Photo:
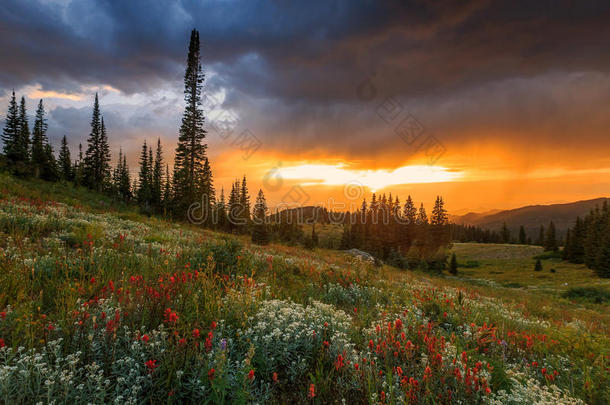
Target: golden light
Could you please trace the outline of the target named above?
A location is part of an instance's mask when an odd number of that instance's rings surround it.
[[[334,186],[355,183],[367,187],[373,192],[394,185],[446,182],[454,181],[462,177],[462,173],[440,166],[418,165],[403,166],[392,170],[383,169],[371,170],[373,169],[361,170],[350,169],[347,164],[342,163],[334,165],[322,164],[305,164],[281,168],[280,173],[283,179],[301,180],[301,185],[323,185]]]

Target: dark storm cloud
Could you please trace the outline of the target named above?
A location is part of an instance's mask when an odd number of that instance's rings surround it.
[[[599,93],[607,83],[610,65],[610,3],[601,1],[419,1],[327,0],[300,2],[292,0],[206,1],[120,1],[8,0],[0,7],[0,91],[38,83],[46,90],[77,92],[90,85],[110,85],[125,94],[153,94],[158,87],[169,86],[180,91],[189,31],[196,27],[201,32],[204,69],[215,75],[206,82],[207,90],[226,90],[225,107],[237,110],[244,124],[265,140],[265,147],[287,151],[343,153],[352,156],[395,149],[396,137],[374,114],[375,103],[394,95],[428,127],[441,132],[447,143],[467,141],[466,132],[488,137],[501,130],[514,130],[514,138],[557,135],[563,129],[585,124],[586,134],[598,139],[607,123],[600,108],[590,111],[570,104],[570,90],[578,91],[582,102],[607,102]],[[178,100],[154,101],[146,100],[137,108],[110,107],[108,120],[115,129],[136,135],[135,126],[175,135],[179,115]],[[63,132],[89,120],[68,109],[53,111]],[[371,74],[378,99],[373,103],[357,98],[358,85]],[[574,84],[574,74],[582,74],[584,79]],[[538,112],[537,118],[528,117],[532,110]],[[177,112],[171,120],[167,112]],[[595,81],[604,85],[596,89]]]

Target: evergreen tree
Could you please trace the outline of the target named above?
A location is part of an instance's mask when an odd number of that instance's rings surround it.
[[[545,251],[557,251],[558,247],[556,237],[556,230],[553,221],[551,221],[548,228],[546,233],[546,237],[544,241],[544,245]]]
[[[602,237],[601,241],[600,246],[596,254],[594,270],[596,274],[600,277],[606,278],[610,278],[610,223],[606,223],[605,230]]]
[[[458,266],[457,259],[455,253],[453,253],[451,257],[451,259],[449,269],[449,273],[453,275],[457,275],[458,271]]]
[[[137,200],[140,205],[148,210],[151,199],[151,178],[152,178],[150,165],[149,152],[145,139],[144,140],[140,157],[140,168],[138,177]]]
[[[152,188],[151,192],[152,196],[152,202],[155,208],[160,212],[163,195],[163,189],[162,191],[163,183],[163,158],[162,149],[161,145],[160,138],[158,138],[156,151],[155,155],[154,164],[152,171]]]
[[[239,202],[243,208],[242,211],[244,222],[246,224],[248,224],[250,220],[250,199],[247,186],[246,180],[246,176],[244,175],[242,180],[240,192],[239,197]]]
[[[110,183],[111,165],[110,167],[111,157],[110,150],[108,140],[106,128],[103,117],[101,118],[100,137],[100,142],[99,146],[100,148],[98,165],[99,163],[98,172],[98,176],[101,181],[101,190],[108,190]]]
[[[165,183],[163,193],[163,206],[164,216],[169,214],[171,204],[173,199],[172,192],[170,175],[169,171],[169,167],[170,166],[166,165],[165,179]]]
[[[129,201],[132,199],[131,178],[128,165],[127,166],[126,155],[123,154],[122,159],[121,169],[119,173],[119,189],[118,187],[119,194],[125,201]]]
[[[267,207],[265,198],[263,192],[259,189],[254,208],[253,217],[254,228],[253,229],[251,238],[253,243],[262,244],[260,245],[268,244],[270,240],[269,232],[268,231],[266,221]]]
[[[420,206],[416,220],[416,224],[421,225],[427,225],[428,223],[428,219],[423,203]]]
[[[184,78],[184,89],[186,105],[181,124],[177,148],[176,149],[173,180],[174,184],[173,189],[177,213],[183,215],[191,203],[202,201],[202,191],[200,187],[205,159],[205,153],[207,145],[203,143],[206,133],[203,128],[204,118],[201,106],[201,94],[204,77],[200,61],[200,51],[199,34],[197,30],[193,30],[191,34],[187,62],[187,66]]]
[[[15,165],[13,168],[13,172],[17,175],[22,176],[27,175],[29,171],[30,159],[30,133],[25,101],[25,98],[22,96],[19,109],[19,131],[20,135],[16,144],[15,145],[16,158]]]
[[[87,147],[84,158],[82,162],[83,168],[82,167],[83,184],[92,189],[99,191],[103,189],[104,180],[101,174],[101,158],[102,154],[101,133],[101,119],[98,96],[96,92],[95,96],[91,124],[91,131],[87,141]]]
[[[208,213],[212,213],[215,206],[215,190],[213,184],[213,176],[212,171],[207,158],[206,157],[203,168],[202,179],[202,184],[201,184],[203,200],[206,205],[205,208]],[[212,222],[212,216],[208,214],[208,221],[207,225],[209,226],[213,225]]]
[[[534,271],[542,271],[543,269],[543,267],[540,259],[537,259],[536,263],[535,264]]]
[[[220,199],[216,203],[215,207],[216,219],[216,224],[217,228],[221,230],[225,230],[229,229],[228,219],[227,217],[225,197],[224,193],[224,189],[221,189]]]
[[[74,179],[73,173],[72,162],[66,136],[64,135],[62,139],[58,159],[58,167],[61,180],[70,181]]]
[[[3,150],[9,169],[14,172],[19,163],[19,145],[21,134],[21,125],[19,113],[14,90],[13,90],[12,95],[9,101],[9,105],[2,136]]]
[[[33,173],[36,178],[40,178],[49,181],[53,181],[57,180],[59,176],[58,169],[52,147],[48,142],[46,133],[48,128],[45,116],[45,112],[42,99],[40,100],[37,108],[32,139],[32,163]]]
[[[84,161],[82,143],[79,143],[79,145],[78,150],[79,148],[78,158],[75,162],[74,167],[74,172],[75,182],[76,186],[79,186],[83,184],[84,178]]]
[[[446,209],[444,207],[444,202],[441,196],[437,196],[434,207],[433,206],[432,214],[430,218],[430,225],[437,225],[442,226],[448,224],[448,218]]]
[[[510,243],[511,239],[510,238],[510,231],[507,226],[505,222],[504,222],[502,226],[501,233],[502,243]]]
[[[524,227],[521,224],[519,231],[519,244],[523,244],[522,245],[527,243],[527,239]]]

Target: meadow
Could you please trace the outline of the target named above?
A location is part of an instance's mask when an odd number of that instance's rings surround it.
[[[320,248],[311,250],[274,244],[263,247],[252,245],[247,237],[213,232],[190,225],[140,215],[134,208],[67,184],[17,180],[0,173],[0,401],[7,403],[396,403],[419,404],[468,403],[503,404],[609,404],[610,326],[608,303],[564,296],[570,287],[609,286],[584,269],[545,259],[543,272],[533,272],[533,256],[540,254],[537,248],[454,244],[460,263],[458,278],[401,270],[385,265],[378,267],[338,251]]]

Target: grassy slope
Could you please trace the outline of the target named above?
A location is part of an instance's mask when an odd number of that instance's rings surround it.
[[[575,304],[558,296],[555,292],[567,281],[570,285],[603,284],[585,269],[554,263],[557,273],[552,275],[548,272],[549,264],[545,262],[545,271],[539,275],[533,272],[532,254],[536,248],[511,246],[485,246],[469,244],[457,244],[454,248],[461,260],[477,260],[482,264],[480,268],[462,269],[465,278],[438,277],[417,273],[400,271],[391,267],[373,268],[360,266],[344,253],[322,249],[311,251],[279,245],[271,245],[263,248],[250,245],[246,237],[230,237],[240,239],[247,251],[258,257],[274,257],[270,265],[253,261],[253,267],[242,271],[256,272],[257,280],[269,286],[273,297],[307,304],[310,299],[330,300],[312,283],[339,282],[343,279],[380,289],[387,294],[387,298],[377,297],[372,301],[383,302],[388,313],[400,311],[407,302],[415,302],[421,291],[432,291],[440,295],[463,291],[474,305],[467,312],[471,317],[467,322],[490,322],[498,326],[497,335],[502,336],[510,331],[523,329],[523,320],[515,318],[510,311],[515,311],[533,322],[529,329],[530,333],[545,333],[566,347],[559,351],[564,355],[573,355],[574,367],[581,367],[584,374],[590,372],[587,362],[581,363],[588,355],[605,357],[599,352],[610,345],[610,317],[607,304]],[[0,173],[0,190],[3,197],[62,202],[79,210],[116,217],[118,221],[132,221],[146,226],[144,234],[138,235],[146,242],[190,247],[195,253],[197,244],[219,241],[227,236],[213,232],[200,230],[186,224],[169,223],[140,215],[131,207],[113,205],[109,199],[67,185],[17,181]],[[359,309],[357,316],[353,316],[353,341],[360,345],[367,344],[360,329],[379,319],[380,313],[373,308],[370,296],[367,300],[357,299],[334,302],[335,307],[352,314],[355,307]],[[136,271],[154,279],[163,263],[150,263],[150,268],[130,268],[124,263],[106,267],[95,274],[103,282],[125,280],[131,272]],[[74,294],[70,294],[79,284],[68,279],[59,289],[56,298],[60,304],[49,305],[49,317],[58,321],[69,312],[70,305],[74,303]],[[0,309],[8,303],[16,311],[26,312],[31,304],[27,298],[36,300],[35,291],[0,291]],[[19,229],[13,229],[10,234],[16,244],[37,250],[41,254],[45,253],[46,246],[30,246],[27,235],[21,234]],[[83,236],[92,232],[102,239],[107,235],[107,230],[92,220],[92,226],[83,231]],[[223,308],[211,305],[209,319],[223,317]],[[505,282],[517,282],[528,287],[518,289],[501,287]],[[570,324],[577,318],[583,324],[578,331]],[[455,314],[455,322],[465,322],[464,313]],[[586,398],[588,394],[577,387],[574,394]],[[476,304],[488,300],[495,305],[481,306]],[[11,281],[8,274],[3,274],[3,282]],[[5,248],[7,242],[0,242],[0,248]],[[45,305],[43,298],[35,304]],[[19,283],[15,282],[14,288],[19,289]],[[317,381],[323,391],[324,384]]]

